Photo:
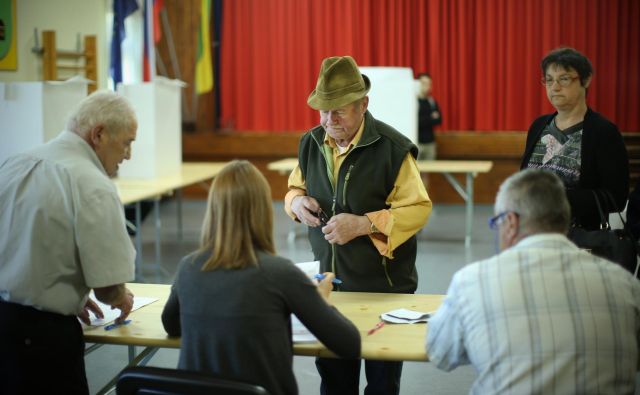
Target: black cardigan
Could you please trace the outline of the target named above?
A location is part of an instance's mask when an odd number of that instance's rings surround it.
[[[567,195],[570,205],[574,222],[588,229],[594,229],[598,227],[600,221],[595,200],[591,191],[595,190],[599,197],[601,202],[605,199],[604,190],[609,191],[615,200],[615,208],[610,204],[603,205],[603,209],[609,212],[622,211],[625,206],[629,189],[629,175],[627,151],[617,126],[589,108],[585,116],[581,147],[581,165],[579,183],[579,187],[567,189]],[[557,113],[542,115],[534,121],[528,131],[525,150],[521,165],[521,170],[527,167],[535,146],[540,139],[545,126],[550,122]]]

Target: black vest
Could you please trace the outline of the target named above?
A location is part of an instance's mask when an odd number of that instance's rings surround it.
[[[408,152],[417,157],[417,147],[408,139],[387,124],[376,120],[367,112],[365,116],[365,126],[360,141],[348,154],[341,165],[334,189],[331,183],[323,150],[325,131],[320,125],[303,135],[299,148],[299,162],[307,190],[307,195],[316,199],[329,216],[344,213],[359,215],[389,208],[385,201],[392,190],[400,168]],[[321,261],[321,271],[332,271],[344,282],[337,288],[342,291],[356,291],[406,293],[414,292],[417,287],[417,273],[415,267],[417,248],[415,235],[394,250],[394,260],[381,256],[368,236],[360,236],[342,246],[329,244],[325,239],[320,227],[309,228],[309,237],[315,259]]]

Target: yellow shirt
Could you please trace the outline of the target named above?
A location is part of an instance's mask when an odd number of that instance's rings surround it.
[[[369,235],[380,254],[392,259],[394,250],[422,228],[426,223],[431,212],[432,204],[423,183],[415,160],[409,152],[403,161],[392,190],[386,199],[386,203],[390,208],[364,214],[382,233]],[[325,133],[324,143],[332,148],[333,156],[333,181],[336,182],[341,164],[360,139],[364,130],[364,119],[348,147],[344,148],[339,147],[331,137]],[[291,203],[294,197],[306,195],[305,181],[300,168],[296,166],[289,177],[288,183],[289,191],[286,195],[284,207],[286,212],[292,219],[297,220],[296,214],[291,211]]]

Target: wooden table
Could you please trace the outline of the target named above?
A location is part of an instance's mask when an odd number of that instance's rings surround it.
[[[433,161],[417,161],[418,170],[422,173],[441,173],[463,199],[466,204],[465,246],[470,247],[473,221],[473,209],[474,179],[478,173],[485,173],[490,171],[493,165],[493,161],[463,161],[441,160],[435,160]],[[283,174],[288,174],[297,166],[298,162],[297,158],[288,158],[269,163],[267,167],[270,170],[277,171]],[[466,175],[466,184],[464,188],[452,175],[456,173],[461,173]]]
[[[228,162],[189,162],[182,164],[181,172],[177,175],[147,179],[137,178],[118,178],[114,179],[121,201],[124,205],[135,204],[136,217],[135,221],[136,235],[135,240],[137,253],[136,258],[136,279],[142,280],[142,242],[140,229],[141,223],[141,201],[154,200],[155,224],[155,261],[156,269],[159,270],[161,261],[160,235],[161,227],[159,205],[160,198],[164,195],[175,193],[176,197],[178,235],[179,241],[182,236],[182,212],[181,207],[182,199],[181,188],[194,184],[204,182],[213,179]]]
[[[387,324],[372,335],[367,335],[368,330],[380,321],[379,314],[398,308],[404,308],[427,312],[436,311],[445,295],[364,293],[332,292],[331,300],[338,310],[353,322],[359,330],[362,340],[362,358],[378,360],[411,361],[428,361],[425,348],[426,338],[426,324]],[[133,321],[129,324],[106,332],[102,327],[89,328],[84,331],[85,342],[97,344],[88,349],[87,353],[104,344],[109,344],[129,346],[129,355],[130,365],[145,364],[159,348],[180,348],[180,338],[168,338],[161,322],[161,314],[170,291],[170,285],[148,284],[136,284],[127,284],[135,295],[158,298],[158,301],[132,312],[128,318]],[[294,344],[293,349],[295,355],[335,357],[330,351],[319,342]],[[146,347],[139,355],[135,354],[135,346]],[[113,383],[109,383],[105,388],[109,387]]]
[[[472,229],[473,225],[474,195],[474,179],[478,173],[486,173],[490,171],[493,165],[493,161],[462,161],[440,160],[434,160],[430,161],[417,161],[418,170],[422,173],[441,173],[458,194],[465,200],[466,208],[465,246],[469,248],[471,241]],[[456,173],[461,173],[466,175],[466,186],[464,189],[459,182],[452,176]]]

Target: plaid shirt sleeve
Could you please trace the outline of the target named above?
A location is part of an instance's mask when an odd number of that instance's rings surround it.
[[[460,288],[460,276],[458,272],[452,280],[446,296],[442,304],[435,315],[428,321],[428,329],[426,349],[429,360],[436,364],[438,368],[446,371],[450,371],[461,365],[469,364],[470,362],[465,347],[465,339],[460,308],[461,302],[458,298],[458,291]]]

